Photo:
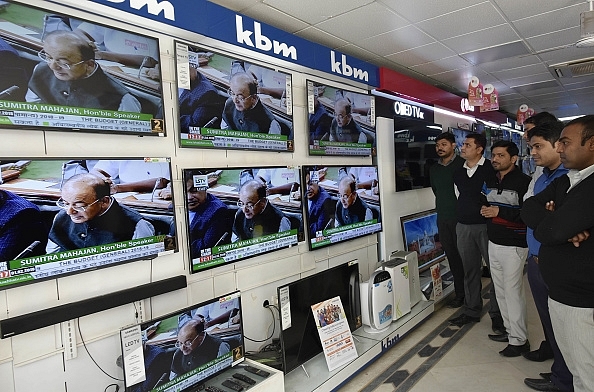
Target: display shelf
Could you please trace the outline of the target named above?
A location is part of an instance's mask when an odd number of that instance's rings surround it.
[[[435,302],[438,303],[449,296],[454,290],[453,279],[447,259],[445,259],[440,262],[438,262],[440,265],[440,271],[442,279],[442,294],[440,298]],[[420,287],[425,299],[431,300],[435,299],[433,297],[431,271],[429,267],[419,274]],[[428,266],[430,267],[437,263],[435,263]],[[447,278],[445,277],[447,274]]]
[[[410,331],[433,313],[434,301],[421,301],[412,308],[411,312],[393,323],[386,329],[378,333],[368,333],[362,328],[357,329],[353,334],[358,355],[356,359],[344,366],[329,373],[323,352],[307,362],[301,367],[295,369],[285,376],[285,391],[290,392],[319,391],[331,391],[338,387],[397,343]]]
[[[214,377],[206,382],[204,386],[213,386],[225,391],[231,390],[221,384],[226,380],[232,380],[241,384],[244,388],[244,390],[248,390],[255,392],[278,392],[284,390],[284,381],[283,372],[254,361],[247,359],[239,365],[229,369]],[[232,377],[233,373],[239,373],[249,377],[258,383],[253,385],[249,385]],[[267,377],[262,377],[246,371],[245,366],[251,366],[265,371],[271,374]]]

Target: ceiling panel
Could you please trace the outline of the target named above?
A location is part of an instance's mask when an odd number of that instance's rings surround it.
[[[435,42],[435,40],[421,31],[417,28],[411,25],[386,33],[360,41],[360,45],[370,51],[379,55],[385,56],[417,47],[426,45]]]
[[[508,17],[512,21],[533,16],[534,15],[556,10],[576,5],[580,5],[583,9],[582,11],[586,11],[588,8],[587,3],[583,0],[564,0],[544,1],[532,2],[513,0],[492,0]]]
[[[318,29],[315,27],[309,27],[294,33],[298,36],[318,43],[331,48],[336,48],[348,44],[348,41],[339,38],[328,33]]]
[[[283,30],[293,33],[308,27],[308,24],[298,19],[284,13],[274,8],[268,6],[262,3],[258,3],[253,6],[246,9],[242,13],[262,22],[272,25],[279,20],[283,20]]]
[[[523,37],[528,38],[557,31],[566,29],[570,27],[575,27],[580,25],[580,7],[575,6],[533,16],[513,22],[514,25],[518,31]]]
[[[498,59],[494,61],[480,64],[479,67],[487,72],[493,72],[522,67],[529,65],[537,64],[541,63],[541,60],[535,56],[529,55],[531,56],[519,56],[508,58]]]
[[[335,17],[339,15],[357,8],[369,3],[373,2],[373,0],[341,0],[339,7],[334,1],[304,0],[295,1],[277,0],[263,0],[264,3],[295,17],[310,24],[314,25],[324,20]]]
[[[407,66],[412,66],[426,63],[455,55],[453,51],[441,43],[433,43],[428,45],[405,51],[386,56],[386,57],[395,62]]]
[[[578,26],[567,29],[545,34],[533,37],[526,40],[531,47],[537,52],[566,45],[574,44],[580,37],[580,28]]]
[[[476,0],[450,0],[446,1],[424,0],[415,0],[413,4],[408,0],[378,0],[378,2],[382,3],[389,7],[400,15],[404,17],[411,22],[418,22],[436,17],[465,8],[473,6],[480,2]]]
[[[523,67],[505,70],[495,72],[491,73],[502,80],[510,80],[523,77],[527,75],[544,74],[548,74],[548,68],[543,64],[536,64]]]
[[[458,56],[451,57],[428,63],[412,67],[411,68],[416,71],[424,74],[430,76],[452,70],[460,70],[471,66],[471,64],[466,61]]]
[[[463,35],[443,40],[443,43],[458,53],[464,53],[500,45],[510,42],[517,41],[519,38],[513,29],[507,24],[501,24],[501,25],[477,31]]]

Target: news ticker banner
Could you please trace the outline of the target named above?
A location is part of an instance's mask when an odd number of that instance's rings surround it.
[[[316,238],[311,239],[311,245],[313,249],[331,244],[377,232],[381,230],[381,224],[375,219],[372,220],[350,224],[316,232]]]
[[[182,147],[196,147],[211,148],[234,149],[252,149],[282,151],[293,151],[294,147],[292,140],[288,140],[287,136],[281,135],[240,131],[215,129],[200,127],[189,127],[189,134],[181,133],[180,143]]]
[[[310,155],[334,155],[367,156],[372,155],[372,145],[369,143],[354,143],[344,142],[322,141],[314,140],[314,144],[310,146],[309,151]]]
[[[192,260],[194,272],[229,262],[274,250],[283,248],[298,244],[298,229],[292,229],[280,233],[276,233],[256,238],[238,241],[233,243],[206,249],[201,249],[201,257]]]
[[[152,114],[147,114],[75,107],[35,103],[14,102],[0,100],[0,125],[10,125],[19,126],[76,129],[95,131],[116,131],[142,133],[157,133],[163,137],[163,120],[153,118]]]
[[[92,269],[129,260],[155,256],[165,250],[165,235],[138,239],[55,253],[15,260],[0,262],[0,287],[56,276]]]

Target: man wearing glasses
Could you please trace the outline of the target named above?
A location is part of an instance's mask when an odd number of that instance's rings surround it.
[[[175,346],[178,349],[174,352],[171,368],[170,380],[180,375],[182,375],[226,354],[231,350],[230,345],[219,338],[210,335],[204,330],[205,324],[203,320],[196,319],[192,319],[185,324],[180,328]]]
[[[362,143],[367,143],[367,136],[352,117],[352,105],[349,100],[342,98],[335,101],[335,115],[332,121],[329,132],[324,135],[321,140],[326,140],[339,142]]]
[[[92,174],[85,173],[76,175],[67,180],[63,185],[60,198],[56,203],[62,210],[56,216],[50,230],[48,244],[46,250],[50,253],[71,250],[141,238],[155,236],[154,227],[137,212],[127,207],[120,205],[110,194],[110,184],[99,177]]]
[[[237,204],[240,209],[236,212],[233,228],[232,242],[260,237],[260,236],[283,232],[291,229],[291,223],[281,210],[271,204],[266,197],[266,185],[260,181],[256,180],[249,180],[241,187]]]
[[[338,187],[339,195],[339,200],[336,204],[335,223],[335,227],[372,220],[373,218],[373,214],[371,210],[363,200],[358,195],[356,191],[356,183],[354,179],[350,174],[341,180]]]
[[[140,102],[130,92],[127,88],[117,81],[104,73],[95,60],[95,53],[93,47],[76,33],[61,30],[52,32],[46,36],[42,50],[38,54],[43,61],[36,66],[28,85],[29,89],[25,98],[27,102],[41,103],[57,105],[135,112],[140,112],[141,108]]]
[[[228,91],[229,97],[226,101],[222,116],[221,129],[226,129],[258,133],[281,134],[282,129],[280,123],[270,111],[262,103],[257,95],[258,87],[258,82],[254,79],[253,75],[243,72],[237,72],[231,78],[230,83],[230,87]],[[283,133],[287,133],[286,129]]]

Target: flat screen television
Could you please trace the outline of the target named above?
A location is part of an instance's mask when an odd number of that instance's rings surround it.
[[[375,155],[376,149],[375,102],[375,97],[366,93],[361,93],[342,88],[334,87],[326,83],[307,80],[308,108],[309,155],[323,155],[366,156]]]
[[[307,166],[302,166],[303,184],[303,200],[307,200],[306,211],[306,217],[309,245],[310,250],[316,249],[382,231],[378,176],[377,167],[373,165],[357,166]]]
[[[245,355],[240,292],[234,292],[151,320],[135,326],[123,329],[121,333],[126,392],[147,392],[151,391],[168,392],[194,391],[208,379],[242,362]]]
[[[13,1],[4,1],[0,21],[2,27],[0,31],[0,126],[8,128],[46,130],[77,131],[107,133],[164,136],[163,103],[158,39],[149,36],[107,26]]]
[[[395,120],[394,129],[395,162],[396,182],[396,192],[430,187],[429,170],[432,165],[437,162],[438,158],[435,148],[435,141],[437,137],[442,131],[441,125],[415,120],[403,120],[399,121]]]
[[[176,53],[178,76],[178,100],[180,116],[179,127],[181,147],[193,147],[223,149],[239,149],[290,152],[294,151],[292,92],[292,79],[291,74],[273,69],[272,66],[264,66],[250,62],[244,58],[232,57],[213,52],[208,49],[176,42]]]
[[[359,266],[357,262],[353,261],[335,267],[282,286],[278,287],[278,296],[281,309],[281,341],[284,373],[288,373],[323,351],[322,348],[311,306],[320,302],[339,296],[343,305],[349,326],[352,332],[362,326],[359,280]]]
[[[165,251],[177,249],[171,180],[170,158],[105,159],[69,158],[36,158],[32,159],[0,159],[0,290],[20,285],[120,264],[134,260],[153,258]]]
[[[439,237],[437,222],[437,213],[435,209],[431,209],[413,214],[400,217],[404,245],[406,250],[411,252],[415,251],[418,255],[418,261],[419,271],[425,270],[435,263],[445,259],[445,251],[442,247]]]
[[[304,239],[300,173],[297,167],[252,167],[188,169],[183,170],[186,200],[188,242],[191,264],[191,272],[198,272],[211,268],[235,262],[250,257],[293,246]]]

